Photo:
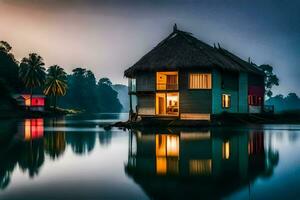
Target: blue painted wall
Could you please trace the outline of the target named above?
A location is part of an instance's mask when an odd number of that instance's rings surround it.
[[[219,114],[225,111],[233,113],[248,113],[248,77],[247,73],[242,72],[238,74],[233,74],[226,72],[222,73],[216,69],[212,71],[212,81],[213,85],[212,92],[212,114]],[[231,96],[231,104],[230,108],[222,108],[222,94],[227,94]],[[223,86],[225,88],[222,88],[222,84]]]
[[[244,72],[241,72],[239,76],[239,103],[238,112],[241,113],[247,113],[248,111],[248,74]]]
[[[212,72],[212,114],[218,114],[222,112],[221,107],[221,75],[219,71],[215,69]]]

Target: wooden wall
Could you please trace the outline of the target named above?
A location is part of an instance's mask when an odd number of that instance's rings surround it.
[[[138,98],[138,111],[139,115],[155,115],[155,95],[153,94],[149,94],[145,95],[139,95]]]
[[[209,72],[212,73],[212,89],[201,89],[197,90],[189,89],[189,75],[190,71],[179,71],[179,105],[180,113],[197,114],[218,114],[223,112],[242,113],[248,113],[248,86],[251,85],[263,86],[264,82],[264,78],[261,76],[254,75],[243,72],[240,73],[226,72],[215,69],[212,71],[205,70],[197,71],[192,71],[195,72],[205,73]],[[138,95],[138,99],[139,113],[142,115],[155,115],[155,99],[156,83],[155,85],[156,76],[156,72],[144,72],[137,75],[136,81],[137,85],[137,92],[150,92],[151,94]],[[230,108],[222,108],[222,94],[231,94],[231,104]]]
[[[211,98],[212,100],[212,93],[210,89],[201,89],[197,90],[189,89],[189,72],[185,71],[180,71],[179,74],[179,91],[180,95],[179,99],[180,103],[180,113],[211,113],[212,103]],[[200,71],[196,71],[194,72],[198,72]]]
[[[139,73],[136,77],[136,81],[137,89],[136,87],[137,92],[142,91],[155,91],[156,84],[155,83],[156,77],[156,73],[154,72],[142,72],[144,73]]]

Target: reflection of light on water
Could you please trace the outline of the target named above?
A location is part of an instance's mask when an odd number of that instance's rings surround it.
[[[190,174],[195,175],[210,175],[212,171],[212,160],[210,159],[206,159],[208,160],[190,160],[189,163],[189,170]]]
[[[25,122],[24,138],[26,141],[29,140],[43,137],[44,131],[44,120],[41,118],[37,119],[26,119]]]
[[[174,136],[168,136],[167,139],[167,155],[170,156],[178,156],[179,154],[179,138],[180,137],[176,136],[172,135]]]
[[[167,172],[172,173],[178,173],[179,171],[178,161],[179,159],[179,137],[178,135],[164,134],[162,135],[156,135],[156,170],[157,174],[166,174]]]
[[[183,132],[183,130],[180,134],[180,139],[183,140],[206,140],[210,139],[211,135],[210,131],[204,132]]]

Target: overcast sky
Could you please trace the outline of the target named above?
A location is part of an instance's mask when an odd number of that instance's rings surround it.
[[[82,67],[90,69],[94,72],[97,78],[107,76],[115,83],[128,83],[123,77],[123,71],[132,65],[172,31],[172,26],[176,22],[179,29],[191,32],[199,39],[210,44],[219,42],[221,46],[235,53],[245,60],[249,57],[258,65],[266,63],[274,66],[275,72],[280,77],[280,86],[275,89],[275,93],[287,94],[289,92],[295,92],[300,96],[300,1],[294,0],[209,0],[204,1],[180,0],[147,0],[142,1],[134,0],[109,0],[103,1],[85,0],[0,0],[0,39],[9,42],[13,48],[13,52],[19,60],[31,52],[39,53],[45,60],[47,66],[57,64],[65,68],[68,72],[77,67]]]

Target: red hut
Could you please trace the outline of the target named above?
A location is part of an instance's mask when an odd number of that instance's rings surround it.
[[[19,95],[15,95],[15,99],[17,100],[19,106],[35,111],[44,111],[45,103],[45,98],[47,98],[43,95],[32,95],[32,98],[30,98],[30,94],[21,94]]]

